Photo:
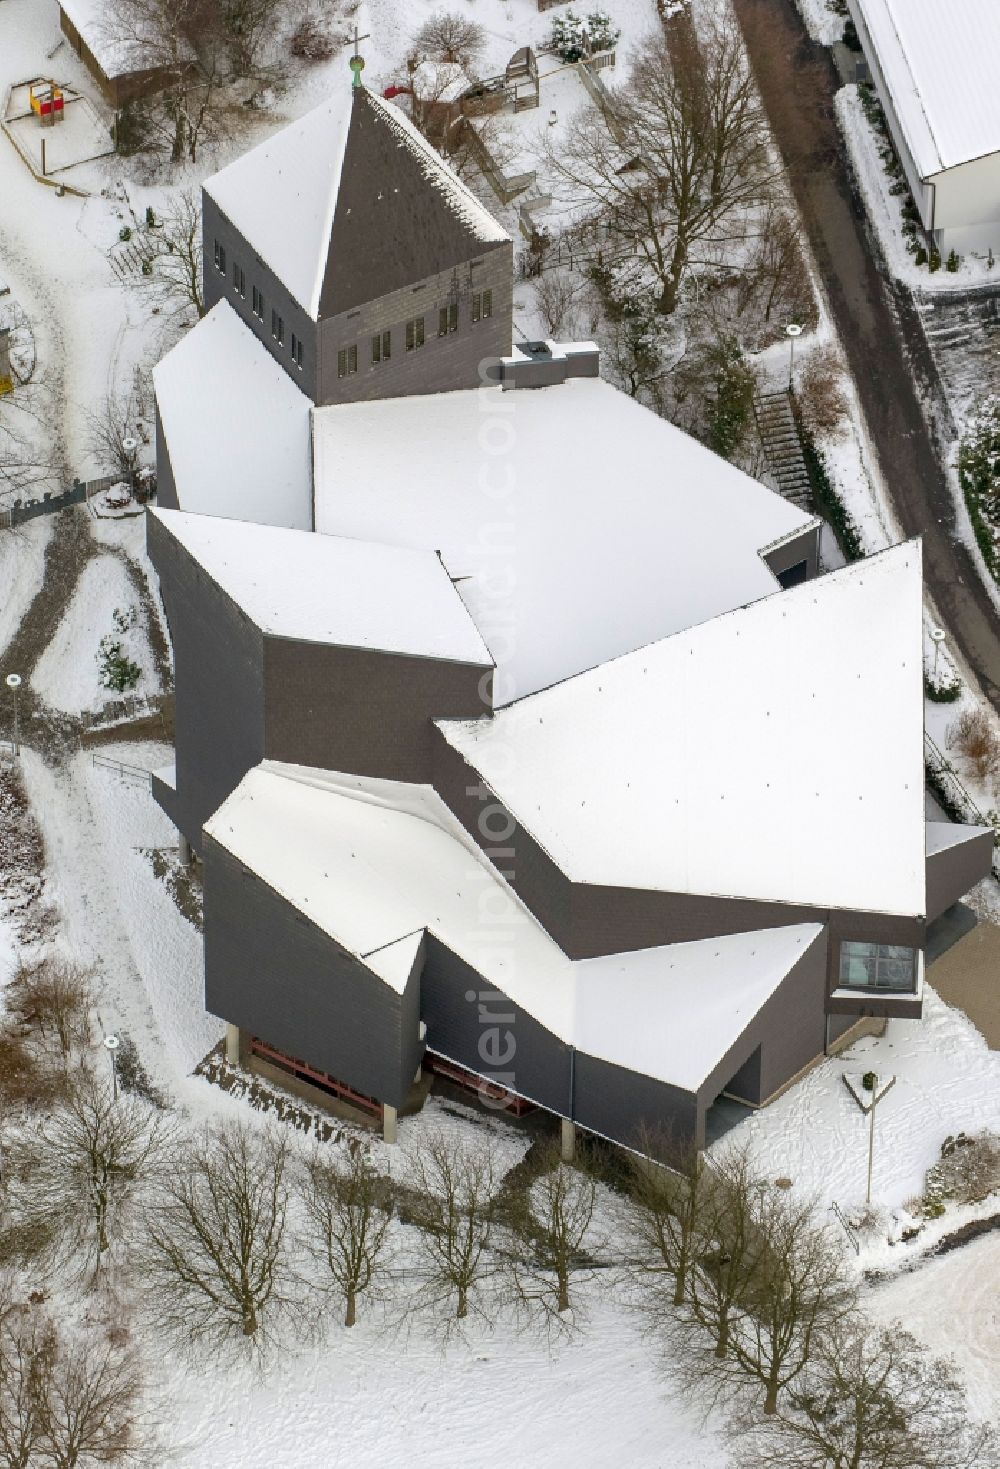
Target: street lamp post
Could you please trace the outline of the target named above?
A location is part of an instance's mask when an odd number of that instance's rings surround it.
[[[930,630],[929,636],[933,645],[934,653],[932,680],[937,683],[939,651],[941,646],[945,640],[946,636],[945,630],[939,627],[935,627]]]
[[[14,753],[19,754],[18,692],[22,682],[20,675],[11,672],[6,679],[6,684],[12,692],[14,717],[13,724],[13,735]]]
[[[794,348],[796,339],[802,334],[803,328],[800,324],[792,323],[787,325],[785,331],[789,341],[790,350],[789,373],[789,390],[793,389],[794,357]]]
[[[113,1097],[117,1102],[118,1094],[116,1059],[116,1054],[120,1046],[120,1039],[117,1034],[111,1033],[104,1038],[104,1045],[110,1054],[113,1082]]]

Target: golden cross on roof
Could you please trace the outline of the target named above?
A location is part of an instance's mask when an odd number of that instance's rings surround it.
[[[370,39],[370,34],[360,35],[356,23],[354,34],[354,51],[349,63],[353,76],[352,86],[358,89],[361,85],[361,74],[364,69],[364,59],[360,56],[359,47],[361,40]]]

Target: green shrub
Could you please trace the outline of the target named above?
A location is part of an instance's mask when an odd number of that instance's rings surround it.
[[[959,478],[977,542],[986,564],[994,576],[1000,578],[1000,561],[992,532],[1000,525],[1000,398],[991,395],[981,404],[968,433],[961,443],[959,453]]]
[[[935,680],[932,676],[925,674],[924,682],[925,696],[932,702],[946,704],[956,702],[961,694],[961,683],[956,677],[948,681]]]
[[[115,692],[122,693],[136,686],[142,675],[142,669],[124,653],[121,642],[112,635],[108,635],[101,639],[97,656],[99,667],[99,680],[102,686]]]
[[[960,261],[956,252],[953,248],[949,254],[945,263],[945,267],[948,272],[955,273],[959,270]]]
[[[865,554],[860,534],[848,510],[830,479],[822,454],[802,420],[796,403],[794,410],[800,433],[804,457],[814,499],[819,512],[831,527],[840,548],[847,561],[851,562],[862,559]]]
[[[132,236],[132,231],[130,227],[124,224],[119,231],[119,241],[126,242],[130,240]]]
[[[918,246],[914,256],[915,262],[919,267],[927,263],[928,257],[927,250],[922,246]]]
[[[936,247],[931,247],[929,254],[928,265],[929,271],[933,273],[939,270],[942,264],[940,252]]]

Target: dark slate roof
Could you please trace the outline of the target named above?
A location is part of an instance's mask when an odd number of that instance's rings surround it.
[[[206,181],[205,191],[313,320],[343,312],[462,263],[488,249],[510,242],[506,233],[399,110],[361,87],[352,93],[345,87],[322,105]]]
[[[364,89],[356,91],[319,306],[319,319],[330,317],[467,261],[510,238],[399,110]]]

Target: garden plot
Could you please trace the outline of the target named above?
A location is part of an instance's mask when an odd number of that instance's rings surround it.
[[[142,624],[142,609],[124,563],[117,555],[100,554],[86,565],[62,620],[52,640],[40,658],[31,680],[34,691],[54,709],[69,714],[96,712],[117,696],[113,690],[101,684],[99,658],[101,640],[109,636],[121,644],[121,652],[140,669],[140,677],[131,692],[141,697],[159,693],[160,686],[152,651]],[[136,608],[138,622],[121,632],[116,626],[114,613]]]
[[[45,128],[30,108],[28,83],[13,87],[8,107],[6,126],[16,143],[39,173],[50,175],[109,154],[113,151],[110,131],[88,98],[68,88],[64,92],[63,120]]]

